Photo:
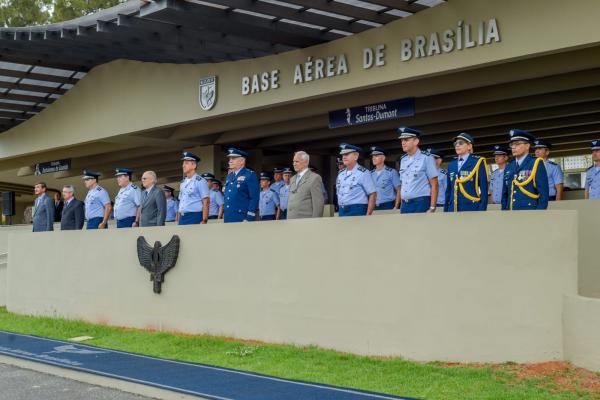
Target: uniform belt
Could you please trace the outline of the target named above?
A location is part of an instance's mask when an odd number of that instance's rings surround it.
[[[425,199],[430,198],[430,196],[420,196],[422,197],[418,197],[410,199],[402,199],[402,203],[409,203],[421,201]]]
[[[356,204],[340,205],[338,207],[343,209],[355,206],[366,206],[369,204],[365,203],[354,203]]]

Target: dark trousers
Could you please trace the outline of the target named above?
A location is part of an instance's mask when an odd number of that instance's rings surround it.
[[[187,212],[183,215],[180,215],[179,221],[178,225],[200,224],[202,220],[202,211],[198,212]]]
[[[288,219],[287,218],[287,210],[280,210],[280,215],[279,219],[282,220]]]
[[[99,229],[99,226],[103,219],[102,217],[95,217],[97,218],[92,218],[87,221],[87,224],[86,229],[90,230],[95,229]],[[108,227],[107,225],[106,228]]]
[[[367,214],[368,205],[366,204],[352,204],[354,205],[339,206],[339,211],[338,215],[341,217],[358,216],[363,216]]]
[[[211,220],[218,219],[218,216],[216,215],[211,215],[213,216],[209,216],[208,219]]]
[[[130,216],[132,217],[128,217],[118,220],[116,220],[117,224],[117,228],[131,228],[133,223],[135,222],[135,216]]]
[[[388,202],[382,203],[375,207],[375,210],[390,210],[394,208],[395,202],[396,201],[392,201]]]
[[[260,217],[260,220],[263,221],[275,220],[275,215],[265,215]]]
[[[422,196],[424,197],[419,197],[412,199],[406,200],[402,200],[401,208],[400,213],[402,214],[419,213],[423,213],[427,212],[430,207],[431,197],[429,196]]]
[[[549,196],[549,201],[556,201],[556,196]]]

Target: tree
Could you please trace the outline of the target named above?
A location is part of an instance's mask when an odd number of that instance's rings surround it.
[[[48,23],[51,17],[50,8],[52,0],[0,0],[0,26],[23,26],[38,25]]]
[[[0,0],[0,26],[9,27],[18,27],[60,22],[91,14],[103,9],[112,7],[126,0]]]

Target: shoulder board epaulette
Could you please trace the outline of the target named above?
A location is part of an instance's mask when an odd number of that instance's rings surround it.
[[[443,174],[447,174],[447,171],[444,169],[440,169],[440,172]]]
[[[102,188],[99,186],[97,186],[96,189],[98,191],[102,191]]]
[[[358,166],[358,170],[362,172],[368,171],[367,170],[366,168],[362,166]]]
[[[139,189],[137,188],[139,187],[134,184],[131,185],[133,189]]]
[[[428,156],[429,156],[433,155],[429,152],[425,150],[421,150],[422,153]]]
[[[453,159],[453,160],[457,160],[458,158],[458,156],[454,156]]]
[[[406,154],[402,155],[401,159],[402,159],[408,156],[407,152]]]
[[[344,168],[338,171],[338,176],[341,172],[345,172],[346,170],[346,168]]]
[[[374,168],[369,171],[371,172],[375,172],[376,170],[376,168]]]
[[[204,178],[198,175],[196,175],[195,178],[197,181],[202,181]]]
[[[475,157],[473,158],[477,159],[481,158],[481,156],[473,154],[470,154],[470,157]]]
[[[270,187],[270,191],[275,192],[273,193],[277,193],[277,191],[275,189],[271,188]]]
[[[185,178],[183,178],[180,182],[180,183],[184,183],[185,182]]]
[[[552,161],[549,160],[548,163],[554,165],[558,165],[556,162]]]
[[[586,171],[588,171],[594,168],[594,165],[590,166],[589,169],[588,167]]]
[[[385,166],[385,168],[387,171],[391,171],[394,169],[388,166]]]

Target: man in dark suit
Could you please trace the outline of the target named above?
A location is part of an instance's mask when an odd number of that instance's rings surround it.
[[[74,187],[71,185],[64,186],[62,191],[64,199],[61,220],[61,230],[82,230],[84,223],[84,203],[74,197]]]
[[[47,188],[45,182],[37,182],[34,187],[34,192],[36,196],[33,215],[33,232],[53,231],[54,215],[54,202],[50,196],[48,196],[46,192]]]
[[[138,216],[139,226],[143,227],[152,226],[164,226],[166,215],[166,199],[162,189],[156,186],[157,177],[155,172],[151,171],[146,171],[142,176],[142,185],[144,189],[142,192],[141,206],[138,212]]]

